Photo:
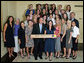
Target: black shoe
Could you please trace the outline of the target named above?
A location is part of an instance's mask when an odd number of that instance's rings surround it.
[[[40,59],[43,59],[41,56]]]
[[[71,57],[66,57],[66,59],[69,59]]]
[[[45,59],[47,60],[48,58],[46,55]]]
[[[38,60],[36,57],[35,60]]]
[[[77,57],[78,56],[74,56],[73,59],[76,59]]]
[[[56,58],[59,58],[59,56],[56,56]]]

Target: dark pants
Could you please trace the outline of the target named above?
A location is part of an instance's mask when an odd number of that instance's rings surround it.
[[[42,49],[43,43],[43,39],[34,39],[34,56],[36,59],[39,54],[39,57],[42,57]]]
[[[72,50],[77,51],[78,49],[78,39],[76,44],[75,42],[76,38],[72,37],[72,40],[73,46]]]

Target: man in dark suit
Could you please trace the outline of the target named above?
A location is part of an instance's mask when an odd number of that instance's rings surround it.
[[[79,22],[76,18],[75,20],[75,14],[76,13],[72,12],[70,14],[70,19],[71,21],[75,21],[77,27],[79,28]]]
[[[35,38],[34,41],[34,56],[36,61],[37,59],[38,54],[41,60],[42,58],[42,52],[43,40],[42,38]],[[32,34],[44,34],[44,31],[45,27],[43,23],[43,19],[41,18],[39,18],[39,23],[33,25],[33,29]]]

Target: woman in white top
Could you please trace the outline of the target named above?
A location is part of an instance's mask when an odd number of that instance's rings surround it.
[[[79,29],[76,25],[75,21],[73,21],[72,24],[73,34],[72,32],[72,37],[73,49],[72,47],[73,51],[73,59],[76,59],[77,55],[78,45],[78,40],[80,33],[79,34]]]
[[[72,6],[68,5],[66,7],[66,12],[68,16],[68,19],[70,19],[71,7]]]
[[[50,21],[50,19],[53,23],[53,25],[57,24],[55,23],[55,19],[53,17],[51,13],[47,20],[48,21]]]

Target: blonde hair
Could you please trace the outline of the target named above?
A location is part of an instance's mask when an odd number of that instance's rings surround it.
[[[58,26],[56,25],[60,26],[61,24],[61,23],[60,19],[57,19],[55,20],[59,22],[55,24],[54,27]]]
[[[71,21],[68,20],[67,23],[67,29],[70,29],[71,27]],[[68,26],[68,24],[69,24],[69,25]]]

